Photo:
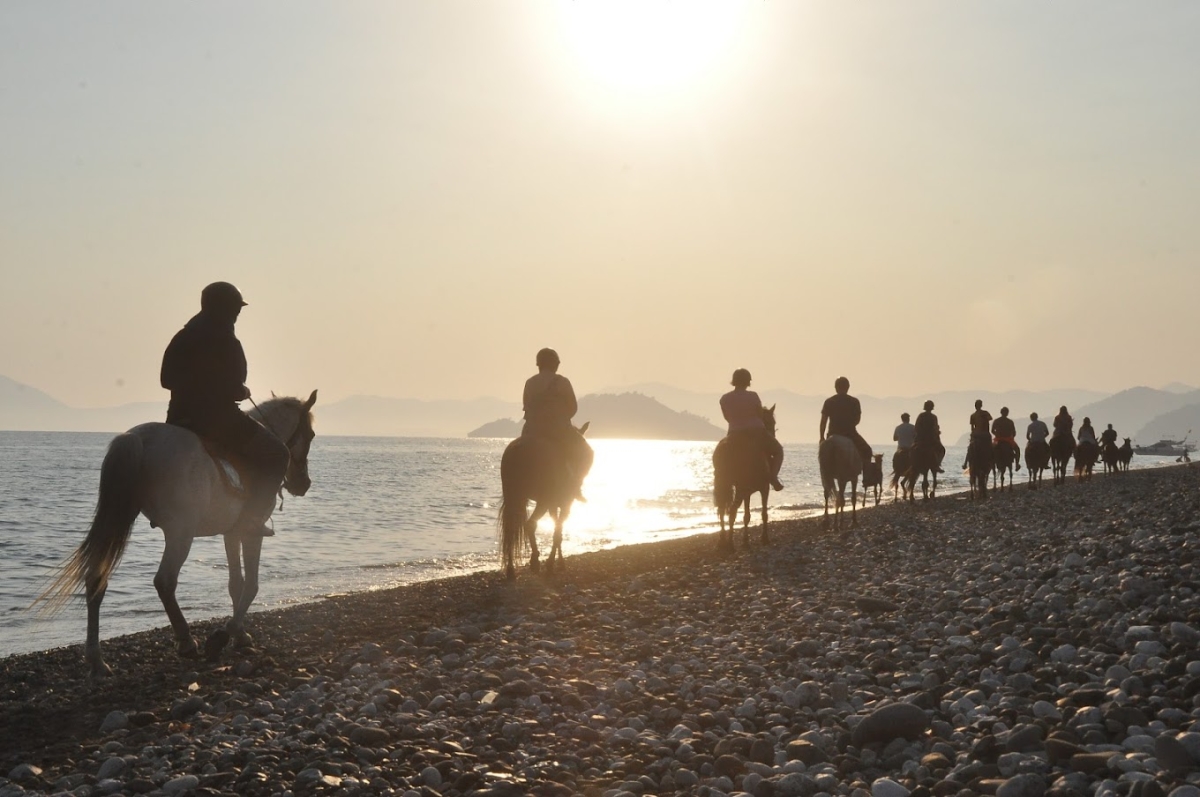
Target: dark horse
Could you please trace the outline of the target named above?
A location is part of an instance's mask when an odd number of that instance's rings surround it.
[[[893,453],[891,484],[894,494],[894,501],[901,500],[900,491],[906,489],[902,481],[902,476],[908,469],[911,458],[911,448],[899,448]],[[903,498],[911,498],[910,492],[905,490]]]
[[[863,504],[865,508],[872,491],[874,496],[876,506],[878,507],[883,481],[882,461],[884,454],[874,454],[872,461],[865,463],[863,471]]]
[[[723,550],[735,550],[734,532],[739,506],[744,510],[743,522],[745,547],[750,548],[749,524],[751,512],[750,501],[755,493],[761,493],[761,541],[764,545],[768,540],[768,498],[771,487],[771,473],[766,451],[755,441],[739,435],[720,440],[713,453],[714,484],[713,501],[718,513],[720,524],[718,547]],[[774,437],[776,428],[775,409],[774,405],[761,411],[763,422],[769,436]]]
[[[1044,470],[1049,467],[1051,453],[1049,444],[1043,440],[1029,442],[1025,450],[1025,461],[1028,474],[1030,489],[1036,489],[1041,484]]]
[[[1133,454],[1130,438],[1124,438],[1123,444],[1118,450],[1119,458],[1118,462],[1122,471],[1128,471]]]
[[[1067,434],[1051,437],[1050,445],[1051,459],[1053,466],[1053,478],[1055,486],[1065,483],[1068,464],[1075,450],[1075,442],[1073,437]]]
[[[547,569],[552,571],[556,558],[562,563],[562,530],[576,495],[575,481],[559,444],[542,436],[531,435],[518,437],[509,443],[502,455],[501,468],[502,496],[497,523],[501,544],[502,566],[510,580],[516,576],[515,559],[526,550],[531,550],[530,570],[538,573],[540,559],[536,536],[537,523],[543,515],[550,514],[555,524],[551,549],[547,561]],[[535,501],[534,512],[527,514],[528,503]],[[581,435],[585,434],[590,422],[577,429]]]
[[[1078,443],[1074,454],[1075,458],[1074,472],[1077,478],[1090,481],[1094,466],[1099,457],[1099,448],[1096,443],[1090,440],[1085,440]]]
[[[993,457],[994,461],[993,472],[993,487],[996,488],[996,479],[999,479],[999,491],[1004,489],[1006,474],[1008,479],[1009,491],[1013,489],[1014,475],[1014,466],[1019,460],[1019,450],[1014,448],[1011,444],[1005,441],[993,442]]]
[[[1106,441],[1101,448],[1101,457],[1104,467],[1105,473],[1119,472],[1120,468],[1120,450],[1114,441]]]
[[[894,491],[898,486],[903,498],[907,497],[910,502],[914,501],[915,485],[919,476],[921,480],[924,500],[928,500],[936,496],[938,459],[940,452],[938,448],[927,443],[919,442],[907,450],[898,451],[893,460],[893,471],[891,482]],[[930,474],[932,474],[932,487],[930,483]]]
[[[989,438],[980,437],[971,439],[968,450],[968,466],[972,501],[977,497],[981,500],[986,499],[987,495],[988,479],[994,465],[994,456],[992,443]]]
[[[834,519],[834,528],[840,528],[845,502],[845,488],[847,483],[851,483],[851,501],[852,515],[851,526],[857,526],[856,513],[857,491],[858,480],[863,468],[861,456],[853,440],[841,435],[829,435],[819,446],[818,457],[825,501],[825,513],[822,520],[827,527],[829,519],[829,503],[831,496],[836,496]]]

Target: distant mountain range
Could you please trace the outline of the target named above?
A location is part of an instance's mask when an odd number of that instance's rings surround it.
[[[1194,428],[1200,435],[1200,389],[1176,383],[1161,389],[1134,387],[1115,394],[1075,389],[1036,391],[951,391],[911,397],[859,396],[864,411],[860,431],[878,450],[888,450],[902,411],[917,416],[926,398],[934,400],[947,444],[964,434],[976,398],[995,415],[1006,405],[1020,426],[1034,409],[1049,420],[1065,404],[1078,423],[1088,414],[1099,431],[1111,422],[1120,435],[1146,444],[1166,436],[1177,440]],[[497,419],[518,419],[521,413],[520,403],[489,397],[466,400],[424,400],[358,395],[315,408],[318,432],[325,435],[459,437]],[[683,390],[666,384],[650,383],[607,388],[581,398],[577,422],[592,421],[589,437],[644,437],[669,434],[673,439],[716,439],[724,428],[719,409],[720,390],[709,393]],[[72,408],[39,390],[0,375],[0,430],[81,431],[118,432],[145,421],[164,418],[166,402],[140,402],[105,408]],[[785,442],[817,442],[821,406],[826,397],[769,389],[758,392],[766,405],[776,404],[779,436]]]
[[[586,422],[590,424],[587,436],[592,438],[687,440],[716,441],[723,436],[725,430],[690,412],[672,410],[654,398],[635,392],[617,394],[591,394],[581,397],[575,421],[579,424]],[[522,423],[511,419],[499,419],[468,432],[468,437],[514,437],[520,434]]]

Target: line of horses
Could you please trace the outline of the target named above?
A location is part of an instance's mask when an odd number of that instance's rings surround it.
[[[134,520],[141,513],[164,532],[165,548],[154,583],[171,623],[181,656],[196,657],[201,651],[175,598],[178,576],[195,537],[224,535],[229,567],[229,592],[234,609],[231,619],[205,642],[203,653],[215,660],[230,641],[243,648],[252,643],[243,623],[257,591],[262,537],[227,535],[247,497],[222,476],[222,466],[194,433],[165,423],[141,424],[113,440],[102,464],[98,504],[89,533],[38,600],[56,609],[83,587],[87,602],[86,658],[92,678],[110,673],[99,648],[99,611],[110,577],[123,555]],[[531,571],[538,572],[541,558],[536,538],[537,521],[548,513],[555,523],[547,570],[562,564],[562,530],[576,496],[576,485],[556,444],[538,437],[518,437],[507,446],[501,458],[502,501],[496,518],[503,570],[510,579],[516,576],[517,559],[528,551]],[[758,441],[733,437],[721,441],[713,452],[713,499],[719,519],[718,547],[733,550],[736,521],[740,509],[746,548],[750,546],[751,498],[761,495],[761,543],[768,543],[768,503],[772,471]],[[882,480],[881,454],[865,464],[851,439],[832,434],[821,443],[818,456],[825,503],[824,523],[830,523],[830,502],[834,502],[833,525],[842,526],[847,485],[851,490],[851,525],[855,525],[859,477],[865,475],[864,487],[874,487],[877,504]],[[1065,481],[1067,464],[1073,455],[1076,475],[1088,479],[1098,459],[1108,472],[1127,469],[1133,452],[1128,437],[1121,448],[1062,437],[1028,446],[1024,452],[1031,489],[1040,485],[1043,471],[1053,466],[1055,484]],[[282,489],[301,497],[309,488],[307,457],[314,434],[311,410],[318,396],[315,389],[307,400],[275,397],[250,413],[288,443],[290,462]],[[894,455],[891,485],[899,500],[913,501],[918,478],[926,501],[936,495],[938,465],[944,450],[919,443]],[[986,495],[988,476],[1011,489],[1016,451],[1008,444],[971,445],[968,456],[973,497]],[[762,410],[767,435],[775,436],[775,406]]]

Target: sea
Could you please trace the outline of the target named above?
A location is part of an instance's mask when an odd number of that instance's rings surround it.
[[[499,567],[496,521],[501,494],[499,466],[506,439],[327,437],[317,435],[308,458],[313,486],[304,498],[287,497],[274,522],[276,536],[264,540],[259,591],[252,613],[357,591],[376,590]],[[101,460],[113,435],[98,433],[0,432],[0,656],[49,649],[84,641],[87,609],[80,597],[55,615],[30,606],[86,533],[95,506]],[[576,504],[564,530],[564,555],[717,531],[717,518],[711,504],[713,442],[594,439],[595,463],[583,489],[588,503]],[[168,625],[152,581],[163,547],[162,534],[139,517],[123,559],[111,580],[101,612],[101,639]],[[231,610],[226,584],[227,567],[221,537],[197,538],[182,572],[177,597],[189,621],[228,616]],[[824,510],[815,444],[787,444],[781,477],[786,490],[771,494],[772,521],[820,514]],[[938,493],[962,492],[970,486],[958,468],[966,449],[949,447]],[[1134,457],[1133,468],[1172,464],[1172,457]],[[543,518],[538,534],[547,551],[553,523]],[[751,524],[760,522],[755,498]]]

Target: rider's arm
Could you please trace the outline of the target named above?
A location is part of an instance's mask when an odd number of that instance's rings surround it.
[[[823,441],[825,438],[825,432],[828,420],[828,416],[823,411],[822,414],[820,423],[819,440]]]

